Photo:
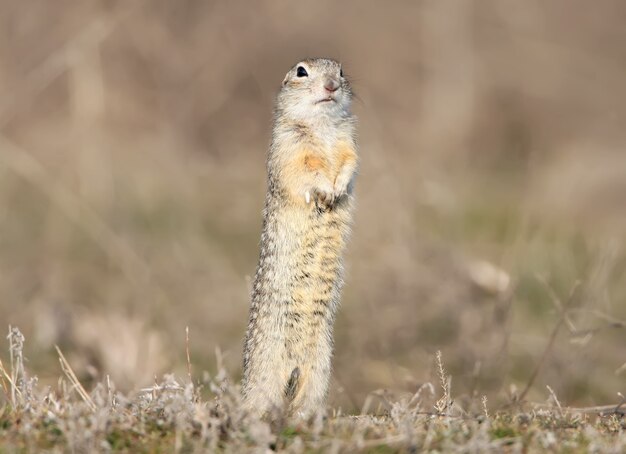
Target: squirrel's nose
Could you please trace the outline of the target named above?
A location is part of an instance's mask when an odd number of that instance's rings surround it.
[[[332,78],[328,78],[325,82],[324,84],[324,88],[331,93],[336,91],[339,87],[340,85],[338,81],[336,79]]]

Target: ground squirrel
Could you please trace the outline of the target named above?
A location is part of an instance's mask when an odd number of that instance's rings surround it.
[[[310,416],[322,408],[327,392],[330,375],[333,344],[332,330],[342,284],[342,253],[350,230],[353,200],[352,192],[357,163],[355,136],[356,119],[351,112],[352,91],[339,62],[327,59],[307,59],[294,66],[285,76],[276,102],[272,140],[267,159],[268,186],[263,217],[260,257],[253,285],[250,313],[244,348],[243,381],[243,396],[247,409],[265,415],[274,408],[286,408],[291,414],[302,417]]]

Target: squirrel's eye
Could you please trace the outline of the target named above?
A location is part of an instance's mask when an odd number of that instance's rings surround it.
[[[297,69],[297,77],[307,77],[308,75],[308,74],[305,68],[301,66],[300,65]]]
[[[340,77],[344,77],[343,69],[341,67],[340,72]]]

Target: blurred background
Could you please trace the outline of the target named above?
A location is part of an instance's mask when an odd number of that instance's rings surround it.
[[[53,345],[58,344],[87,387],[109,374],[120,390],[136,390],[167,371],[186,378],[185,327],[189,326],[193,375],[216,371],[218,357],[236,380],[240,377],[242,341],[247,321],[249,285],[256,266],[265,188],[265,156],[271,132],[273,99],[288,68],[306,56],[326,56],[341,60],[355,88],[361,159],[354,230],[347,254],[347,281],[337,322],[331,405],[358,412],[369,394],[383,388],[399,396],[437,378],[433,359],[438,349],[452,378],[452,396],[486,396],[504,402],[526,386],[566,308],[567,315],[526,398],[545,402],[548,384],[565,405],[611,404],[626,387],[626,251],[626,83],[626,6],[625,2],[543,1],[394,1],[291,2],[285,1],[28,1],[0,0],[0,322],[20,327],[26,337],[27,370],[52,384],[61,373]]]

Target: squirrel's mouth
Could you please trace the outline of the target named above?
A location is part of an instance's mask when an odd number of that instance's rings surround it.
[[[331,96],[327,96],[329,97],[326,97],[317,101],[316,102],[315,104],[325,103],[332,102],[337,102],[335,98]]]

